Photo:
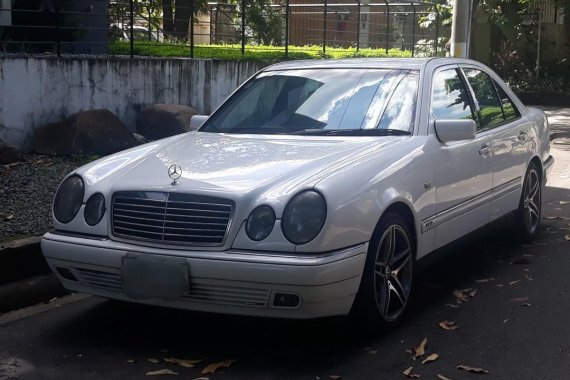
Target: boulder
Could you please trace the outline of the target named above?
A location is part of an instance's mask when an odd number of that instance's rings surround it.
[[[12,147],[4,143],[0,139],[0,165],[12,164],[13,163],[20,161],[21,157],[19,153]]]
[[[74,114],[64,121],[48,124],[38,128],[35,133],[34,148],[37,153],[53,155],[108,155],[134,146],[138,143],[126,126],[111,111],[104,109],[82,111]]]
[[[198,113],[191,107],[183,105],[167,104],[156,104],[147,107],[140,112],[136,122],[136,128],[138,133],[142,135],[148,140],[155,140],[190,131],[190,118]]]

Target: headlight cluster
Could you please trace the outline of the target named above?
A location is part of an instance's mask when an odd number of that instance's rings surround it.
[[[72,175],[62,183],[57,191],[54,202],[54,214],[56,219],[63,224],[71,222],[75,217],[79,211],[83,202],[85,190],[85,186],[81,177],[77,175]],[[103,217],[106,209],[104,195],[97,193],[90,197],[85,206],[84,211],[84,217],[87,224],[93,226],[99,223]]]
[[[304,244],[309,242],[317,236],[323,227],[326,217],[327,212],[325,199],[320,193],[313,191],[305,191],[295,196],[286,207],[281,222],[282,231],[287,240],[294,244]],[[272,208],[264,205],[256,208],[249,216],[246,223],[246,233],[251,240],[260,241],[268,237],[272,231],[276,220],[275,214]]]
[[[325,199],[321,194],[314,191],[305,191],[294,197],[285,208],[281,223],[284,236],[291,242],[295,244],[304,244],[309,242],[315,238],[321,230],[325,221],[327,212]]]

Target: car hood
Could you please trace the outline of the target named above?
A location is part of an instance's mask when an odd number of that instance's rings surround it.
[[[188,191],[215,194],[237,194],[250,192],[254,189],[265,189],[272,188],[276,191],[286,193],[295,189],[300,185],[311,185],[328,174],[359,159],[363,155],[376,151],[402,137],[327,137],[303,136],[218,134],[199,132],[192,132],[187,134],[152,143],[107,157],[79,170],[89,185],[111,190]],[[168,174],[168,169],[173,163],[181,167],[183,174],[173,186]]]

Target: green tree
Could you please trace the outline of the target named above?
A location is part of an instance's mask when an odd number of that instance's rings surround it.
[[[281,11],[281,7],[275,7],[276,1],[270,0],[245,0],[245,13],[246,35],[254,42],[260,45],[281,45],[283,40],[283,28],[284,16]],[[237,5],[238,17],[241,17],[241,12],[242,0],[232,0],[233,3]]]

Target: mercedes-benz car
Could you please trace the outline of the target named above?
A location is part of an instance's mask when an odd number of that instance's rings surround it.
[[[541,212],[541,196],[553,159],[549,153],[549,127],[543,111],[525,106],[493,71],[476,61],[438,57],[434,59],[368,59],[286,62],[267,67],[245,82],[209,117],[195,117],[192,122],[200,125],[199,130],[156,141],[103,158],[69,173],[56,192],[53,210],[54,229],[42,238],[42,249],[49,265],[67,289],[120,300],[199,311],[269,317],[312,318],[354,313],[365,318],[367,323],[390,326],[399,320],[409,303],[416,262],[432,252],[505,215],[516,213],[514,228],[519,237],[528,241],[538,235]]]

